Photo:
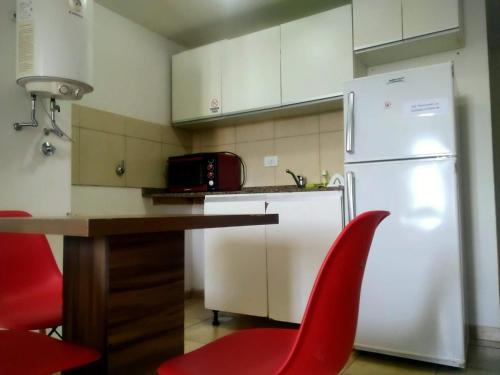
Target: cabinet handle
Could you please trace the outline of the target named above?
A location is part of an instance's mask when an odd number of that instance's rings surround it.
[[[354,196],[355,192],[355,188],[354,183],[355,185],[354,173],[350,171],[346,173],[346,182],[347,204],[347,216],[348,222],[352,220],[355,216],[356,215],[355,208],[355,198]]]
[[[347,153],[354,153],[354,92],[350,91],[347,95],[347,107],[346,124],[345,129],[346,127],[346,136],[345,149]]]

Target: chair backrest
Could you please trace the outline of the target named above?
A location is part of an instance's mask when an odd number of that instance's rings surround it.
[[[365,266],[375,230],[380,222],[390,214],[386,211],[371,211],[359,215],[348,224],[333,243],[322,265],[314,284],[296,341],[290,354],[278,373],[283,374],[334,374],[340,372],[348,359],[353,347],[357,323],[361,285]]]
[[[53,256],[50,246],[45,236],[41,234],[26,234],[0,233],[0,302],[2,297],[30,289],[30,287],[37,286],[43,283],[54,282],[54,279],[61,279],[62,276]],[[0,211],[0,217],[32,217],[29,213],[21,211]]]

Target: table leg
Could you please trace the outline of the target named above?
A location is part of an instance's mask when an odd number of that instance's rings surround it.
[[[152,374],[161,362],[170,357],[183,353],[184,333],[184,231],[162,233],[125,235],[93,238],[65,237],[64,248],[64,293],[63,298],[64,312],[63,335],[66,340],[96,348],[103,354],[100,364],[83,373]]]

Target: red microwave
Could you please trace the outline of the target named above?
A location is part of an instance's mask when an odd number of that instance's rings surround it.
[[[197,192],[220,191],[236,191],[241,189],[244,183],[241,178],[242,174],[242,168],[244,173],[244,165],[242,160],[238,155],[228,152],[216,152],[214,153],[199,153],[170,157],[168,158],[167,175],[168,177],[167,184],[169,192]]]

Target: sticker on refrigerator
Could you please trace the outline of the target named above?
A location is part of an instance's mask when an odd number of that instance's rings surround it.
[[[437,98],[435,99],[430,99],[414,101],[408,101],[404,103],[404,115],[411,117],[431,117],[439,115],[444,115],[449,113],[449,102],[448,98]]]

